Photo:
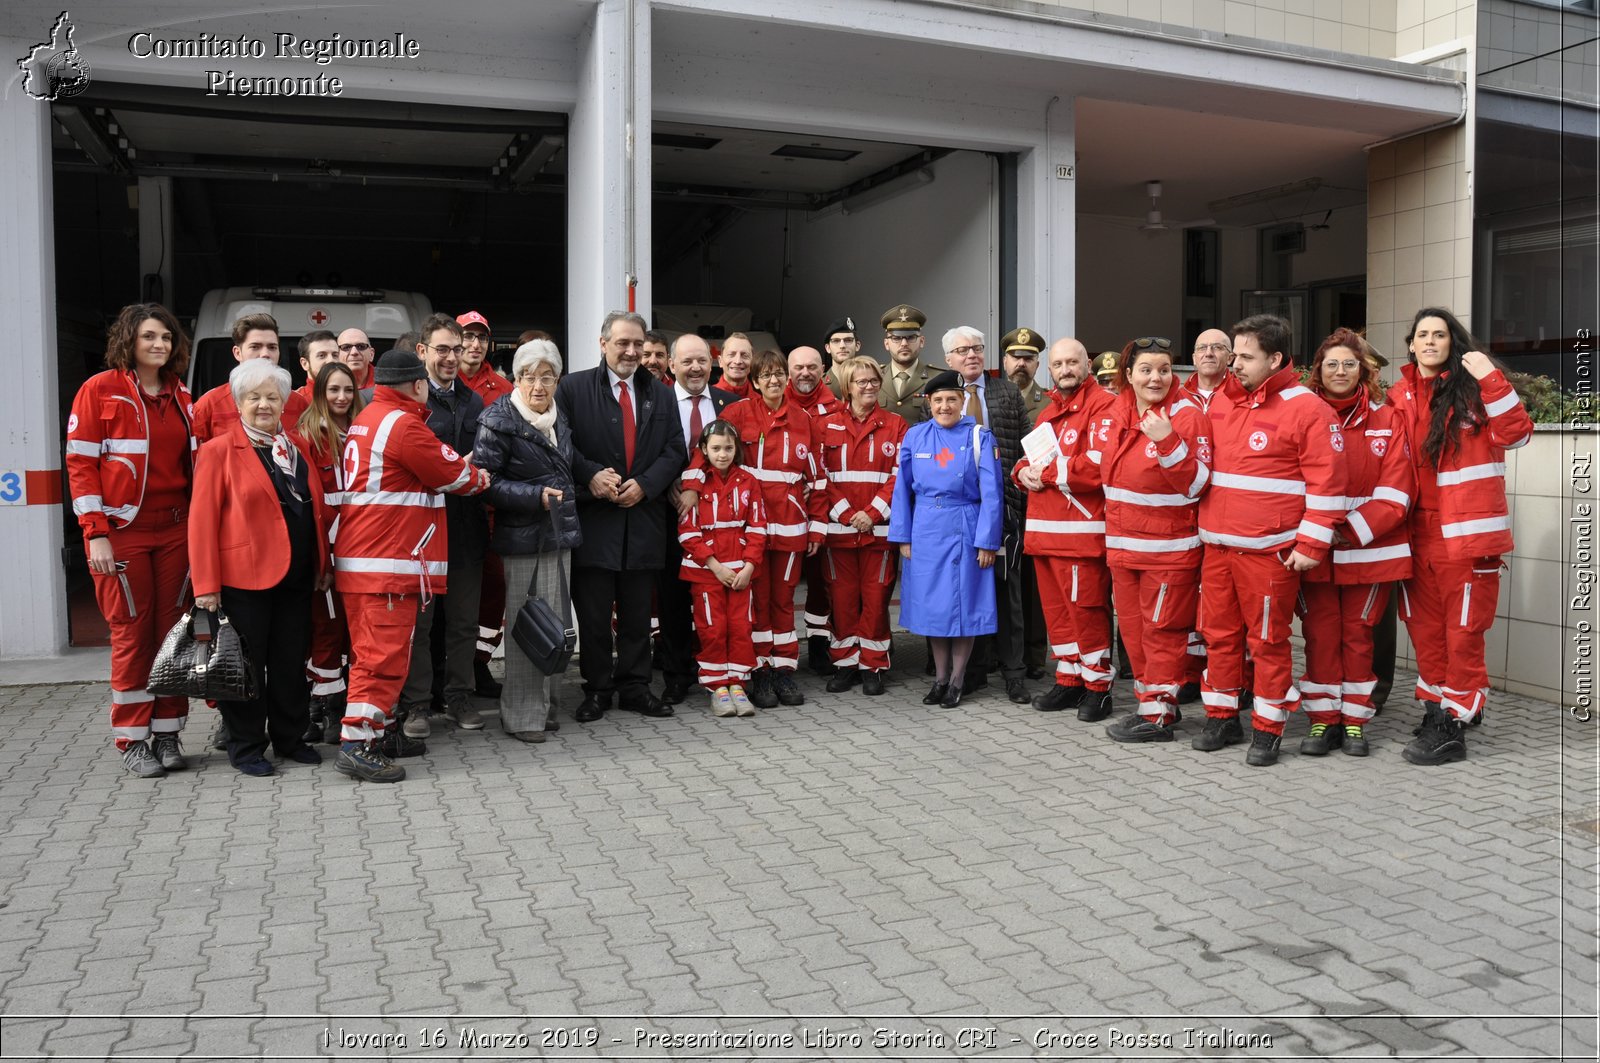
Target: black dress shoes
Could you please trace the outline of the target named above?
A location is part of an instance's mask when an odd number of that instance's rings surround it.
[[[643,696],[624,700],[619,703],[619,707],[624,711],[635,712],[648,717],[658,718],[671,717],[675,715],[674,709],[659,698],[647,692]]]
[[[589,695],[583,699],[575,714],[575,719],[579,722],[592,722],[602,719],[610,706],[610,696]]]
[[[862,683],[862,693],[869,696],[879,696],[884,694],[884,686],[882,673],[875,671],[865,673]]]
[[[938,683],[936,682],[922,699],[922,703],[926,705],[936,705],[942,703],[950,686],[950,683]]]
[[[669,680],[666,685],[662,696],[661,701],[670,706],[681,704],[686,700],[689,689],[688,684],[678,680]]]
[[[947,688],[944,697],[940,703],[942,708],[954,708],[960,705],[966,684],[960,684],[950,683]]]

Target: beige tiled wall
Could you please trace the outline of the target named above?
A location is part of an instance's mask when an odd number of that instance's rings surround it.
[[[1403,56],[1444,45],[1456,40],[1472,40],[1476,33],[1476,0],[1385,0],[1394,6],[1394,56]]]
[[[1372,149],[1368,156],[1368,333],[1370,341],[1395,363],[1405,356],[1403,334],[1413,313],[1422,306],[1447,306],[1470,324],[1472,256],[1472,217],[1467,185],[1466,127],[1456,126]]]
[[[1574,567],[1574,518],[1579,501],[1600,507],[1597,491],[1580,492],[1572,472],[1576,455],[1585,455],[1592,470],[1597,441],[1594,433],[1540,428],[1526,446],[1507,453],[1507,491],[1513,519],[1514,552],[1507,556],[1494,625],[1486,636],[1486,658],[1493,687],[1569,705],[1575,688],[1571,672],[1575,648],[1572,638],[1578,619],[1596,623],[1595,609],[1573,610],[1570,605],[1580,585]],[[1402,624],[1398,646],[1400,663],[1414,668],[1414,658]]]

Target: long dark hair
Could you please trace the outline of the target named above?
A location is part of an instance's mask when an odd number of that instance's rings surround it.
[[[1418,325],[1424,318],[1435,317],[1444,321],[1450,340],[1450,348],[1442,373],[1447,375],[1435,379],[1430,409],[1430,425],[1421,449],[1435,469],[1447,446],[1452,454],[1459,452],[1461,432],[1466,431],[1476,432],[1487,419],[1477,379],[1462,367],[1462,355],[1481,346],[1458,319],[1446,308],[1426,307],[1417,311],[1405,337],[1412,364],[1417,362],[1413,344]]]
[[[309,406],[298,419],[297,426],[301,434],[317,452],[332,456],[336,465],[342,460],[341,449],[343,435],[337,425],[327,399],[327,392],[333,377],[342,374],[348,377],[353,387],[358,385],[353,372],[344,362],[332,361],[325,365],[316,377]],[[365,405],[358,386],[349,414],[351,422]]]

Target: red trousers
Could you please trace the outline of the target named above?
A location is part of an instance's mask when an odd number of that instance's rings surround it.
[[[803,606],[803,617],[808,637],[815,636],[827,637],[832,641],[836,636],[831,603],[832,582],[825,570],[825,548],[805,560],[803,572],[807,585],[807,591]]]
[[[1373,627],[1383,616],[1389,593],[1389,584],[1338,585],[1321,582],[1301,582],[1300,594],[1305,606],[1301,624],[1305,643],[1306,670],[1299,685],[1304,709],[1311,723],[1364,725],[1375,715],[1371,698],[1377,682],[1372,666],[1373,652]]]
[[[1110,574],[1104,559],[1035,555],[1035,571],[1051,652],[1058,660],[1056,684],[1070,687],[1083,686],[1094,692],[1109,691],[1114,675],[1110,658],[1111,629]]]
[[[856,667],[869,671],[886,671],[890,664],[889,655],[891,636],[888,606],[897,571],[896,554],[894,550],[873,548],[828,547],[825,551],[826,576],[831,589],[833,628],[830,656],[833,664],[839,667]]]
[[[1111,570],[1117,618],[1134,675],[1139,714],[1169,724],[1176,716],[1179,689],[1186,680],[1189,665],[1188,642],[1197,611],[1199,573],[1192,569],[1134,569],[1115,565]]]
[[[478,625],[475,660],[487,663],[503,639],[506,598],[506,589],[503,559],[492,550],[486,550],[482,567]]]
[[[347,690],[343,670],[349,647],[349,633],[338,595],[330,591],[312,591],[311,635],[306,667],[311,696],[325,698],[336,696]]]
[[[341,597],[348,623],[351,656],[346,714],[342,721],[341,738],[346,741],[367,741],[382,737],[405,684],[410,667],[411,648],[419,611],[418,596],[341,592]]]
[[[1466,722],[1476,717],[1485,704],[1489,683],[1486,664],[1484,636],[1493,623],[1498,600],[1501,564],[1500,557],[1458,560],[1446,556],[1437,511],[1415,510],[1410,517],[1414,576],[1403,583],[1399,613],[1406,623],[1418,666],[1417,699],[1444,707],[1456,718]]]
[[[1290,629],[1300,585],[1300,574],[1291,571],[1274,555],[1206,545],[1201,578],[1200,629],[1208,650],[1208,665],[1202,683],[1202,697],[1209,717],[1230,717],[1239,715],[1239,694],[1246,684],[1245,652],[1248,647],[1253,667],[1254,728],[1274,734],[1282,734],[1288,715],[1297,707],[1301,695],[1294,685]]]
[[[1189,631],[1187,638],[1186,652],[1187,656],[1185,682],[1197,684],[1201,681],[1206,663],[1207,650],[1203,639],[1198,631]]]
[[[702,583],[697,581],[692,584],[694,626],[699,644],[697,659],[698,682],[709,690],[746,682],[756,664],[756,654],[752,640],[752,594],[750,589],[734,591],[719,583]]]
[[[145,690],[154,657],[169,630],[176,624],[187,603],[187,524],[169,510],[156,513],[142,513],[129,528],[111,531],[109,538],[118,569],[114,574],[93,576],[96,600],[111,630],[111,689],[110,720],[116,746],[124,750],[136,742],[147,740],[153,732],[181,732],[188,716],[188,699],[181,697],[155,698]]]
[[[750,585],[753,602],[752,619],[753,625],[752,638],[757,665],[783,671],[794,671],[798,663],[798,644],[794,613],[794,596],[803,566],[804,553],[770,550],[765,555]]]

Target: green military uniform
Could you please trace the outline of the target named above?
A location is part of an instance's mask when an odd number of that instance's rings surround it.
[[[904,370],[890,357],[884,367],[884,380],[880,393],[879,406],[900,416],[912,425],[928,420],[929,416],[924,399],[924,390],[928,382],[945,370],[927,365],[919,359]],[[886,312],[881,319],[882,326],[889,336],[921,333],[927,319],[923,312],[912,306],[901,304]],[[904,380],[897,376],[902,372],[908,373]]]
[[[1093,363],[1093,368],[1097,382],[1107,389],[1114,391],[1120,390],[1118,379],[1119,352],[1107,351],[1095,356]]]
[[[1018,352],[1028,352],[1037,358],[1042,355],[1044,344],[1043,339],[1037,331],[1024,327],[1017,327],[1003,336],[1000,342],[1002,355]],[[1029,427],[1036,423],[1039,411],[1049,402],[1049,390],[1043,387],[1035,380],[1030,380],[1027,387],[1019,388],[1027,410]]]

